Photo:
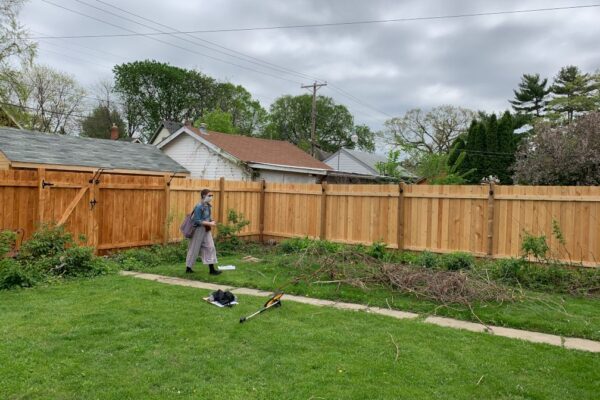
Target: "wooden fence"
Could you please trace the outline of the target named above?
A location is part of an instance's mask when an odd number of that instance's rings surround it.
[[[233,182],[221,180],[195,180],[162,176],[143,176],[50,171],[40,170],[0,170],[0,229],[23,229],[27,238],[39,223],[52,221],[63,224],[75,235],[85,234],[88,244],[102,251],[182,240],[178,228],[181,221],[198,200],[200,190],[208,186],[215,194],[214,217],[219,221],[226,220],[227,210],[232,209],[242,213],[250,222],[241,234],[259,239],[301,237],[321,238],[337,242],[369,244],[376,241],[383,241],[391,248],[440,252],[465,251],[480,256],[502,257],[519,256],[523,233],[546,236],[553,255],[561,259],[595,266],[600,254],[600,187],[463,186],[282,184],[257,182]],[[558,228],[563,239],[552,233]]]

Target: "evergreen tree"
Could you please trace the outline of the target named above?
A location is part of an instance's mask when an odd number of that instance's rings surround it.
[[[98,106],[86,117],[81,122],[81,136],[106,139],[110,138],[110,129],[113,123],[117,125],[119,129],[119,137],[125,137],[125,124],[117,110],[110,110],[105,106]]]
[[[541,79],[539,74],[524,74],[519,85],[518,90],[513,90],[516,99],[508,101],[512,104],[514,110],[519,113],[532,114],[539,117],[544,110],[548,102],[548,97],[551,89],[547,87],[548,80],[546,78]]]
[[[594,105],[593,92],[595,88],[593,77],[586,73],[582,73],[578,67],[574,66],[568,66],[561,68],[559,73],[555,78],[552,87],[552,92],[555,96],[549,103],[549,107],[559,115],[565,113],[569,124],[573,119],[574,113],[579,112],[590,111],[594,109]]]

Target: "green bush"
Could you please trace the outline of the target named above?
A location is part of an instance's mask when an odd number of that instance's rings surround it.
[[[314,241],[306,237],[301,238],[292,238],[282,241],[279,245],[280,250],[284,253],[288,254],[297,253],[301,251],[305,250],[311,246]]]
[[[505,283],[512,284],[519,284],[522,277],[523,271],[527,266],[527,262],[522,259],[510,258],[512,259],[505,259],[499,260],[490,264],[492,272],[492,276],[496,279]]]
[[[0,290],[5,289],[9,289],[17,287],[32,287],[36,283],[32,273],[25,268],[18,262],[12,259],[0,259]]]
[[[439,256],[433,253],[428,251],[423,251],[417,258],[415,264],[428,268],[439,268],[441,264]]]
[[[74,244],[71,233],[66,232],[64,226],[58,226],[51,224],[44,224],[32,235],[33,236],[20,247],[19,258],[25,260],[34,260],[45,257],[52,257],[61,253]]]
[[[187,239],[175,244],[164,245],[158,245],[151,248],[151,250],[161,262],[166,263],[175,263],[185,261],[187,254],[189,241]]]
[[[16,242],[16,233],[12,231],[0,231],[0,258],[4,258],[7,253],[13,249]]]
[[[250,221],[246,220],[243,214],[239,213],[232,209],[229,209],[227,216],[227,223],[218,223],[218,230],[217,243],[221,252],[228,252],[236,250],[242,243],[242,242],[238,235],[244,227],[250,224]]]
[[[149,268],[157,267],[162,261],[159,257],[156,251],[153,251],[149,248],[134,248],[113,254],[112,259],[121,265],[123,269],[130,270]]]
[[[548,259],[549,246],[545,235],[537,236],[532,235],[527,232],[524,232],[522,241],[521,246],[522,253],[524,257],[528,257],[532,256],[538,261],[547,261]]]
[[[385,242],[381,241],[376,241],[378,242],[373,242],[371,246],[368,247],[366,253],[374,258],[378,259],[382,259],[386,258],[387,252],[387,246]]]
[[[462,270],[467,270],[471,269],[475,264],[475,258],[471,254],[462,252],[456,252],[454,253],[446,254],[442,256],[441,264],[445,269],[453,271]]]

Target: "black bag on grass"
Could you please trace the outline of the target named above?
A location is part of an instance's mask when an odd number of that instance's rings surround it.
[[[233,302],[236,301],[236,297],[229,291],[223,291],[219,289],[211,294],[209,298],[210,301],[218,302],[219,304],[224,305],[228,305]]]

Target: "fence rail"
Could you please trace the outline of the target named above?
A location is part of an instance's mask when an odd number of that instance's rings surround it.
[[[177,226],[198,200],[200,189],[209,188],[215,193],[214,216],[219,221],[224,221],[230,208],[242,213],[251,222],[241,233],[246,236],[253,236],[258,239],[300,237],[320,238],[342,243],[365,244],[383,240],[390,248],[441,252],[464,251],[483,256],[498,257],[518,256],[524,233],[546,236],[552,253],[556,258],[595,266],[600,255],[600,187],[467,186],[286,184],[174,178],[167,176],[146,176],[103,174],[93,179],[93,173],[37,170],[0,170],[0,229],[23,229],[28,238],[40,222],[61,222],[75,235],[84,234],[88,244],[102,251],[182,240]]]

